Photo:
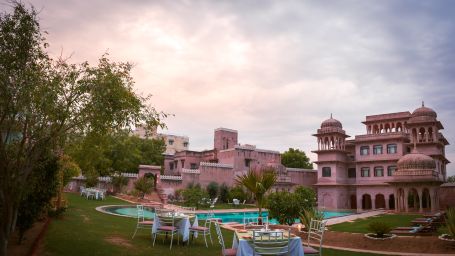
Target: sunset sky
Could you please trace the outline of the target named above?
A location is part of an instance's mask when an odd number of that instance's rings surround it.
[[[311,135],[330,114],[342,122],[348,135],[364,134],[366,130],[361,122],[368,115],[415,110],[424,99],[426,106],[434,109],[445,128],[442,132],[451,143],[455,145],[455,21],[453,17],[455,1],[240,1],[80,1],[34,0],[29,2],[39,11],[41,28],[49,33],[46,37],[51,46],[48,51],[54,56],[71,56],[70,62],[88,61],[94,64],[103,53],[108,52],[112,60],[133,62],[135,66],[133,72],[137,93],[153,94],[152,103],[157,109],[176,115],[165,121],[168,127],[167,133],[189,136],[191,150],[212,149],[214,128],[224,127],[238,130],[240,143],[254,144],[261,148],[283,151],[291,147],[302,149],[315,161],[316,155],[309,152],[317,147],[316,139]],[[455,162],[455,146],[448,145],[446,158]],[[10,4],[3,2],[0,7],[4,11],[11,11]],[[455,175],[455,163],[448,165],[450,175]]]

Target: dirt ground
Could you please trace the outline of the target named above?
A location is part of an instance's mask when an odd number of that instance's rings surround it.
[[[445,253],[449,254],[450,253],[455,255],[455,242],[450,242],[439,240],[437,236],[417,236],[407,237],[399,236],[393,239],[381,241],[382,240],[373,240],[365,238],[363,234],[357,234],[349,233],[328,231],[324,233],[324,238],[323,245],[327,245],[348,248],[381,251],[406,252],[411,253]],[[303,234],[302,239],[306,245],[307,236]]]
[[[18,244],[18,235],[16,231],[10,238],[8,244],[8,255],[21,256],[25,256],[30,255],[33,244],[41,231],[44,227],[45,221],[40,221],[35,223],[31,229],[27,231],[21,245]]]

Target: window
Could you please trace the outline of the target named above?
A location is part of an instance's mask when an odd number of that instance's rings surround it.
[[[174,168],[174,163],[172,162],[169,163],[170,169],[171,170],[175,169]]]
[[[188,142],[184,142],[183,145],[184,147],[188,147]]]
[[[375,167],[374,170],[374,176],[377,177],[383,177],[384,175],[383,167]]]
[[[373,154],[377,155],[378,154],[382,154],[382,145],[374,145],[373,148]]]
[[[368,167],[364,167],[362,168],[361,169],[361,177],[369,177],[370,175],[370,169]]]
[[[323,167],[322,170],[322,177],[331,177],[331,168],[329,167]]]
[[[393,154],[397,153],[397,144],[388,144],[387,147],[387,153],[389,154]]]
[[[174,141],[173,139],[169,139],[168,142],[169,145],[173,145]]]
[[[197,169],[197,164],[195,163],[191,163],[190,165],[190,169]]]
[[[356,176],[356,168],[348,168],[348,178],[355,178]]]
[[[387,171],[388,175],[387,173],[388,176],[392,176],[395,171],[396,171],[397,167],[395,166],[388,166]]]
[[[245,167],[250,167],[250,165],[251,159],[245,159]]]
[[[181,167],[184,168],[184,164],[185,160],[182,159],[181,162]]]
[[[368,155],[369,153],[369,146],[361,146],[360,149],[360,155]]]

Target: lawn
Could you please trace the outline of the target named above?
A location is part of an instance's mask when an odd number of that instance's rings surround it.
[[[386,223],[392,227],[403,227],[410,226],[412,220],[416,218],[421,217],[421,215],[401,214],[385,214],[381,215],[375,216],[369,218],[363,219],[358,219],[352,222],[347,222],[333,225],[328,228],[332,231],[348,232],[355,233],[370,233],[367,228],[370,223],[374,221],[377,221]]]
[[[95,207],[102,205],[119,204],[127,204],[123,201],[110,197],[103,201],[88,200],[75,194],[66,194],[69,202],[69,207],[60,219],[54,219],[49,227],[44,240],[43,255],[49,256],[56,255],[158,255],[196,255],[200,256],[207,255],[220,255],[221,249],[213,228],[212,235],[215,244],[206,249],[203,239],[199,238],[189,246],[175,245],[170,252],[168,240],[163,244],[162,239],[158,240],[154,248],[151,243],[150,233],[145,230],[139,230],[134,240],[130,240],[135,227],[135,219],[131,218],[114,216],[109,215],[96,211]],[[359,254],[326,249],[323,255],[372,255],[370,254]],[[228,248],[230,248],[233,240],[233,232],[223,230],[224,239]]]

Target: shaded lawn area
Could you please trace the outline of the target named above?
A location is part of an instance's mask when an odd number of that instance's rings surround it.
[[[50,256],[55,255],[151,255],[221,255],[221,249],[213,226],[212,235],[214,244],[206,248],[202,236],[189,246],[185,246],[174,244],[171,252],[169,249],[169,239],[163,244],[162,239],[158,237],[154,248],[152,245],[149,231],[145,230],[139,230],[134,240],[130,240],[136,224],[136,220],[132,218],[113,216],[96,211],[95,207],[103,205],[128,204],[124,201],[110,197],[103,201],[88,200],[76,194],[66,194],[69,202],[69,207],[60,219],[54,219],[49,227],[44,240],[42,255]],[[358,254],[350,252],[344,252],[336,250],[324,249],[324,255],[373,255],[371,254]],[[232,246],[233,232],[222,229],[227,249]]]
[[[367,233],[371,232],[367,229],[369,224],[375,221],[383,222],[386,223],[393,228],[398,227],[402,227],[411,226],[411,221],[414,219],[423,216],[417,214],[413,215],[409,214],[385,214],[371,217],[364,219],[358,219],[351,222],[346,222],[330,226],[329,229],[332,231],[346,232],[357,233]]]

